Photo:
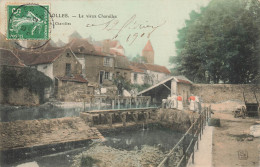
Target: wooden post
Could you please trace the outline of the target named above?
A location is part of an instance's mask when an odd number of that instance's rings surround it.
[[[98,109],[99,111],[101,108],[101,98],[99,98]]]
[[[130,98],[130,108],[132,108],[132,104],[131,97]]]
[[[209,113],[209,108],[207,106],[206,115],[206,121],[208,121],[208,113],[209,115],[208,111]]]
[[[147,99],[146,106],[148,109],[149,105],[149,99]]]
[[[202,116],[200,114],[200,139],[201,141],[201,137],[202,127]]]
[[[122,121],[124,128],[126,125],[126,113],[122,113],[121,115],[120,113],[120,117]]]
[[[106,113],[106,117],[109,125],[112,129],[112,115],[113,114],[109,113],[107,115]]]
[[[183,152],[184,160],[184,164],[186,164],[186,147],[185,143],[186,139],[186,134],[183,139]]]
[[[194,156],[195,152],[194,151],[194,147],[191,149],[193,150],[192,153],[192,164],[194,164]]]
[[[101,121],[101,114],[99,114],[99,124],[103,123]]]
[[[116,101],[112,100],[112,109],[116,108],[115,107],[115,102]]]
[[[147,112],[143,112],[144,116],[144,120],[145,118],[144,123],[147,123],[148,115],[148,113]]]
[[[83,110],[85,113],[85,99],[84,102],[84,110]]]
[[[120,109],[120,99],[118,97],[118,109]]]
[[[211,104],[209,107],[209,116],[211,119]]]
[[[193,143],[197,142],[195,140],[195,124],[196,124],[194,119],[194,115],[192,121],[193,119],[192,123],[192,127],[193,125],[192,130],[192,135]],[[194,147],[192,147],[192,164],[194,164]],[[193,144],[192,143],[192,145],[193,145]]]
[[[136,124],[138,121],[138,113],[136,112],[132,112],[132,116]]]

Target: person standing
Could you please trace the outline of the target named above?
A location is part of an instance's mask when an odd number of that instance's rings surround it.
[[[190,103],[189,108],[191,111],[195,111],[195,96],[192,94],[188,99]]]
[[[177,109],[182,110],[183,110],[182,96],[178,95],[177,98]]]
[[[178,104],[177,103],[177,96],[178,95],[174,94],[172,96],[172,108],[175,108],[176,109]]]

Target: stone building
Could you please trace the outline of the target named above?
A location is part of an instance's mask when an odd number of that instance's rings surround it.
[[[24,87],[20,88],[11,88],[13,87],[5,88],[2,84],[0,87],[0,103],[2,104],[21,105],[37,105],[40,103],[39,96],[31,91],[27,90],[29,89]],[[25,66],[22,62],[11,50],[7,49],[0,48],[0,75],[1,73],[0,79],[4,79],[2,78],[1,78],[3,70],[8,70],[15,71],[17,76],[20,72]],[[15,81],[15,78],[11,80]],[[6,81],[4,80],[4,82],[8,82]]]
[[[131,71],[129,67],[129,63],[128,59],[124,55],[124,50],[118,41],[107,40],[99,41],[92,41],[90,42],[86,39],[82,39],[78,38],[71,41],[69,45],[79,61],[82,64],[83,74],[88,80],[92,84],[103,87],[108,87],[113,86],[113,77],[120,75],[124,76],[128,80],[130,81]]]
[[[115,60],[115,72],[116,76],[120,76],[119,75],[123,76],[126,80],[130,82],[131,78],[131,73],[130,64],[126,56],[122,55],[116,55]]]
[[[88,80],[89,82],[94,83],[100,84],[102,86],[110,86],[113,84],[112,79],[114,72],[115,60],[115,56],[103,52],[97,51],[96,50],[93,45],[92,45],[85,39],[75,39],[73,40],[72,40],[70,44],[69,44],[72,50],[75,54],[82,66],[83,74]]]
[[[150,40],[148,40],[145,46],[142,51],[142,56],[146,59],[147,63],[154,64],[154,51],[151,43]]]
[[[152,85],[156,84],[165,79],[169,77],[170,77],[170,72],[165,66],[155,65],[157,64],[141,63],[131,62],[131,68],[135,70],[132,70],[131,75],[133,76],[131,80],[131,83],[136,84],[148,84]]]
[[[26,65],[36,69],[42,72],[47,76],[51,78],[54,82],[53,87],[46,91],[47,99],[50,95],[54,95],[57,99],[67,101],[80,101],[79,97],[84,97],[80,95],[86,95],[91,93],[87,91],[87,84],[88,84],[87,80],[83,77],[82,72],[82,66],[77,59],[75,55],[69,47],[64,47],[59,49],[41,52],[29,51],[19,51],[18,56],[23,62]],[[75,91],[79,95],[75,97]]]
[[[132,65],[130,65],[131,73],[131,83],[133,84],[142,85],[147,83],[145,79],[146,79],[145,77],[146,75],[145,70],[138,68]]]
[[[182,96],[183,101],[184,105],[186,105],[188,99],[191,94],[191,90],[192,82],[185,77],[183,76],[172,76],[144,90],[138,93],[138,95],[145,96],[151,96],[153,103],[160,105],[162,101],[162,99],[166,99],[167,97],[172,95],[175,94]]]

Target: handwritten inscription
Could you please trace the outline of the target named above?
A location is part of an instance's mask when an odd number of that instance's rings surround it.
[[[145,37],[150,38],[151,34],[157,29],[162,26],[167,22],[165,21],[161,21],[163,22],[157,25],[143,24],[138,23],[136,20],[136,15],[134,15],[131,17],[126,21],[121,24],[121,22],[119,19],[115,19],[115,18],[105,22],[99,24],[95,24],[87,23],[86,26],[87,28],[94,27],[101,27],[101,29],[106,31],[115,32],[115,35],[111,38],[114,39],[115,39],[119,37],[124,31],[131,30],[136,30],[133,32],[128,34],[126,40],[129,44],[129,45],[133,44],[136,39],[139,38]]]

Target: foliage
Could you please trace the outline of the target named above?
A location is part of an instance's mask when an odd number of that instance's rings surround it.
[[[130,91],[131,89],[131,85],[129,81],[125,79],[126,78],[121,75],[119,75],[115,77],[114,76],[113,81],[114,85],[116,86],[118,90],[118,94],[121,95],[123,94],[123,90],[127,90]]]
[[[1,86],[4,90],[4,94],[7,98],[8,94],[8,89],[11,88],[15,89],[15,90],[23,88],[26,88],[31,92],[38,94],[40,98],[40,103],[42,103],[44,99],[44,89],[51,86],[52,82],[51,78],[47,77],[43,73],[31,68],[22,68],[19,71],[16,69],[5,66],[3,66],[0,76],[1,80]]]
[[[142,63],[147,63],[147,61],[145,57],[141,56],[138,54],[134,57],[133,57],[131,61],[133,62]]]
[[[141,91],[146,89],[150,87],[151,87],[151,85],[146,83],[142,85],[137,84],[133,84],[132,87],[132,89],[137,89],[138,92],[142,92]]]
[[[81,160],[81,167],[92,167],[93,165],[94,164],[100,161],[92,158],[93,157],[85,156],[87,157],[82,157]]]
[[[258,0],[212,0],[207,7],[201,8],[199,13],[194,11],[190,12],[190,19],[186,21],[186,26],[179,30],[178,35],[179,40],[175,43],[177,50],[177,56],[170,58],[169,62],[175,66],[172,70],[173,72],[184,75],[194,82],[205,83],[218,83],[222,81],[225,83],[251,83],[259,73],[258,67],[259,57],[259,51],[258,47],[260,46],[257,42],[260,38],[260,28],[259,24],[260,14],[260,4]]]

